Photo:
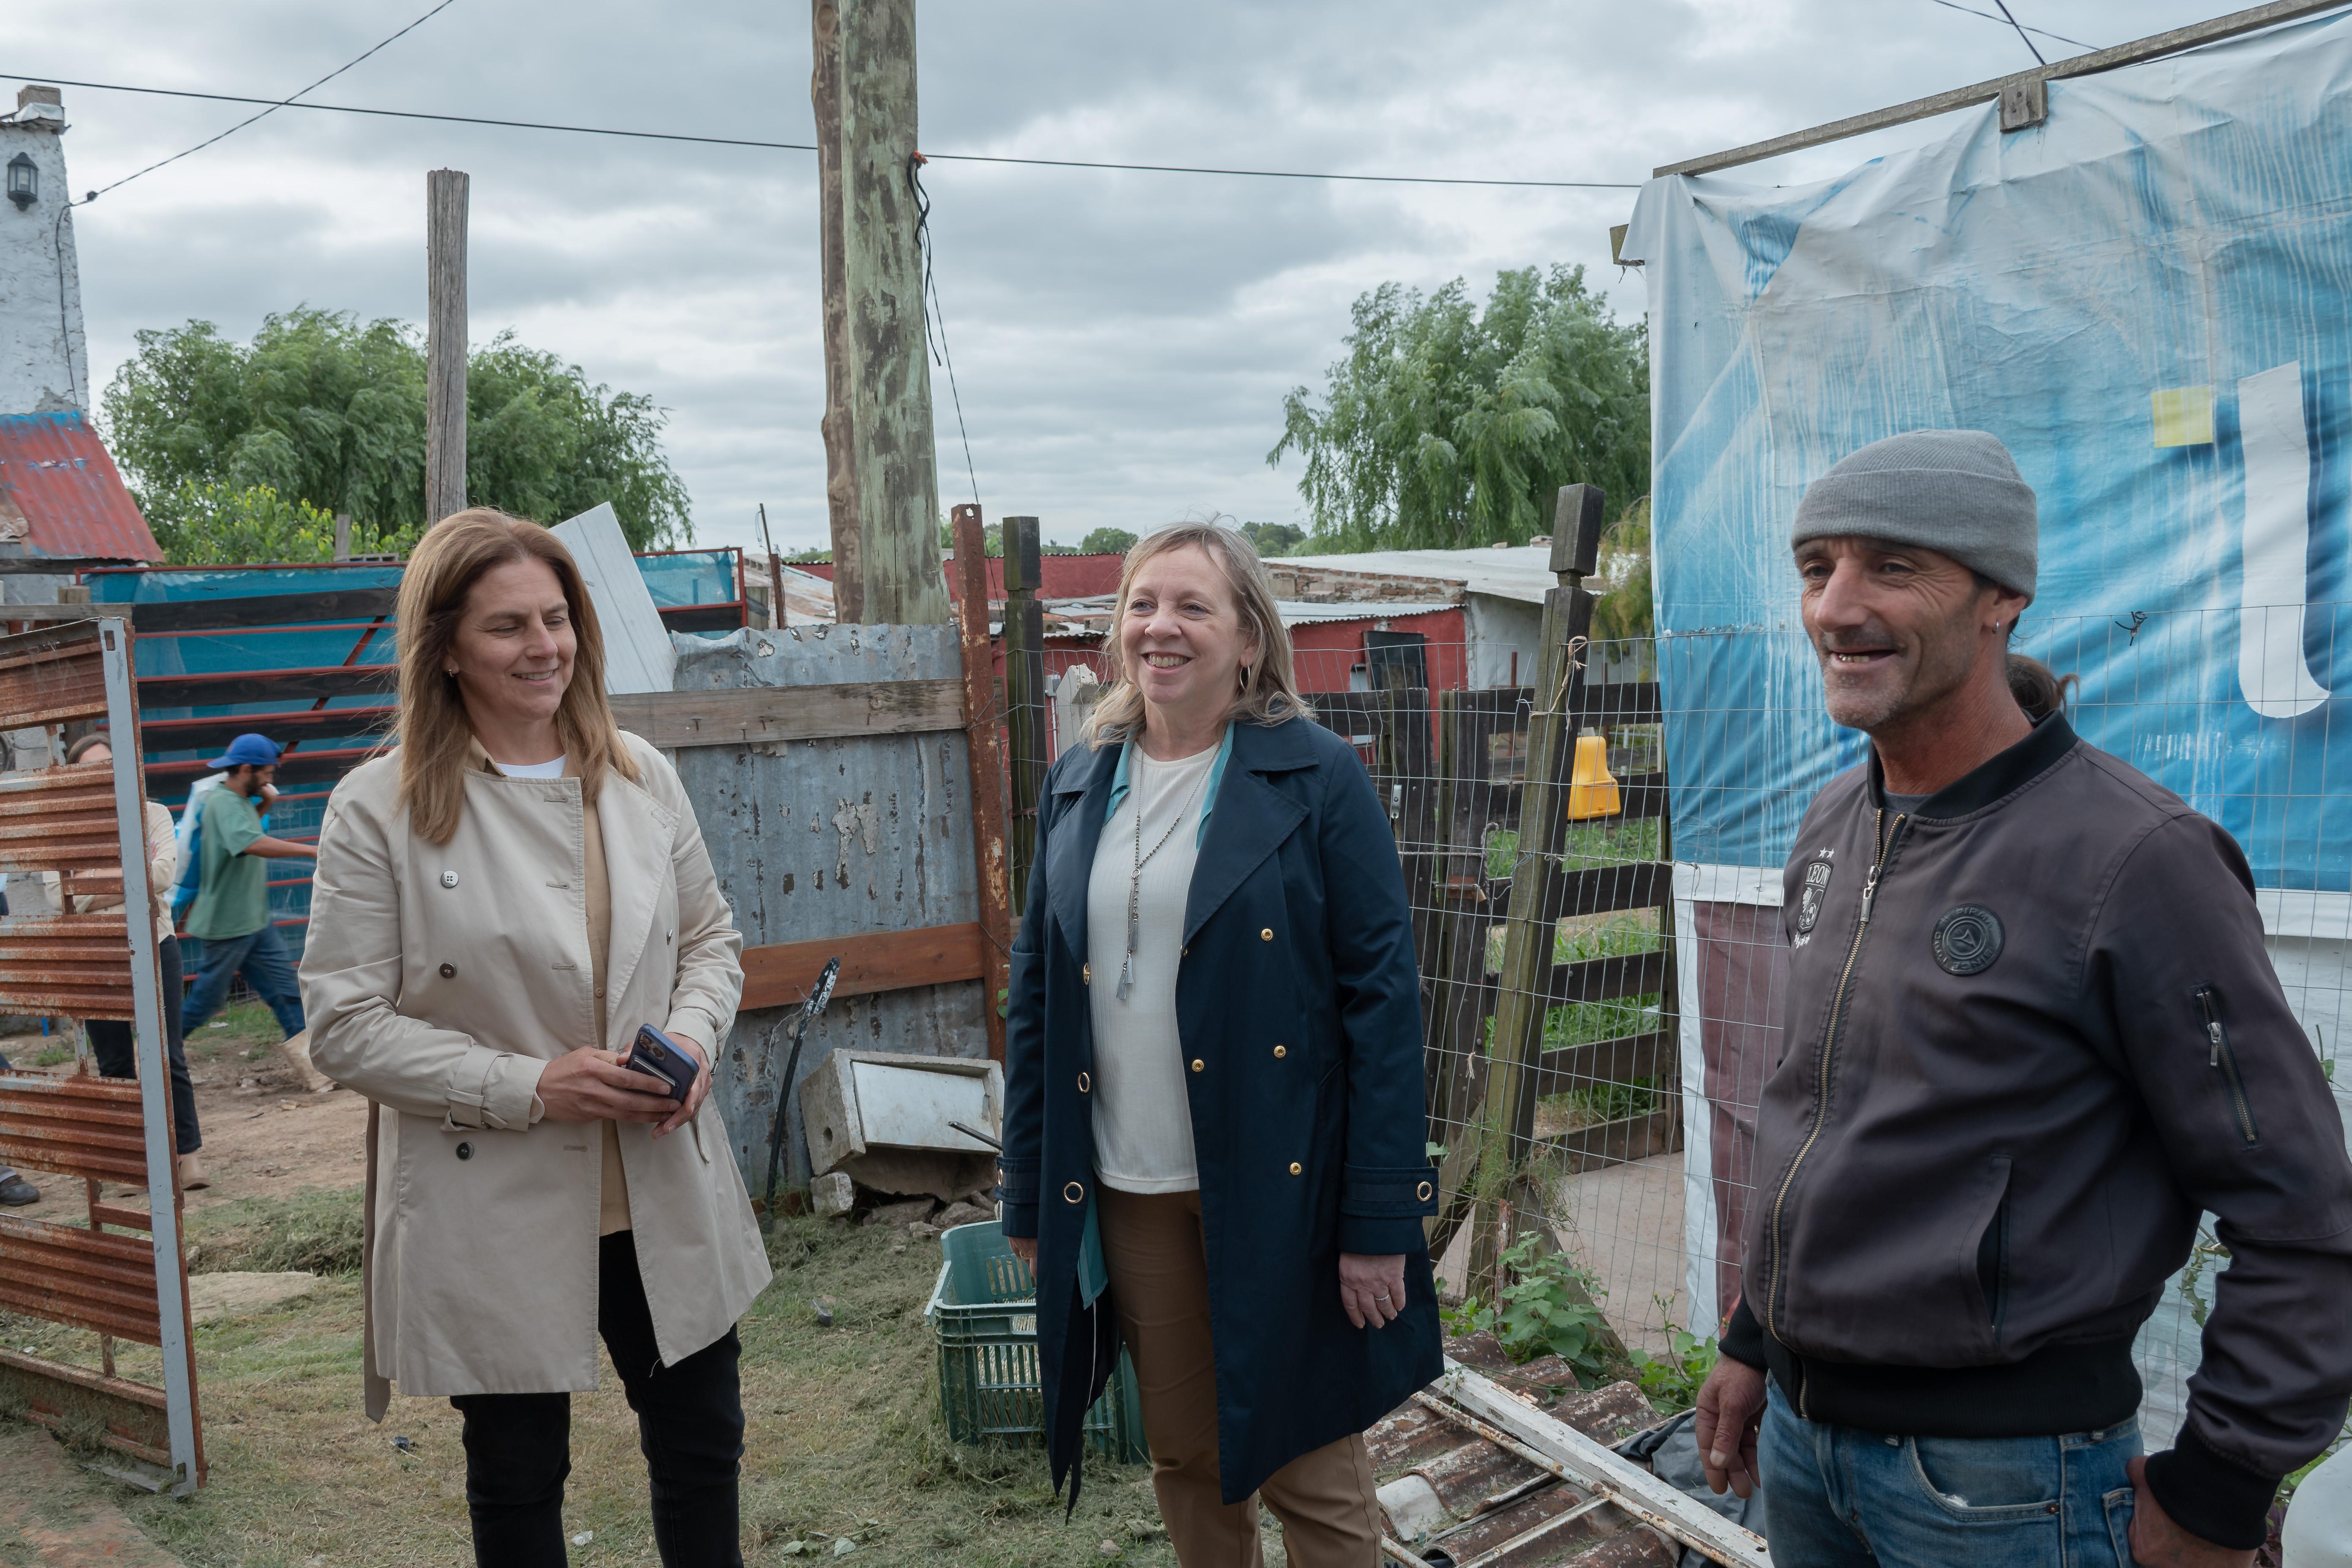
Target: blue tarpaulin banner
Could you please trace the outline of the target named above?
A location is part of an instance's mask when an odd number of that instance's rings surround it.
[[[2352,613],[2346,550],[2352,444],[2352,20],[2339,16],[2051,87],[2047,122],[2005,135],[1993,105],[1958,117],[1943,138],[1813,185],[1774,187],[1721,175],[1657,180],[1643,192],[1622,252],[1644,263],[1654,359],[1654,576],[1677,858],[1753,867],[1781,862],[1806,802],[1863,747],[1822,713],[1818,671],[1801,637],[1787,533],[1806,484],[1855,447],[1908,428],[1983,428],[2005,440],[2041,501],[2041,584],[2017,645],[2081,679],[2076,727],[2216,817],[2244,845],[2265,888],[2352,889],[2352,749],[2331,727],[2352,690]]]

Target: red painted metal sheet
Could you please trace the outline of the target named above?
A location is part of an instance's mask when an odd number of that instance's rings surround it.
[[[5,531],[19,515],[26,526],[25,542],[33,553],[151,562],[161,558],[161,550],[103,443],[79,410],[58,413],[0,416],[0,531]]]

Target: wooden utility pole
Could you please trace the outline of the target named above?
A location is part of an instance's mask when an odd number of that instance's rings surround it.
[[[998,704],[995,700],[983,519],[979,504],[971,503],[953,507],[954,567],[958,589],[956,605],[962,657],[981,926],[987,942],[984,997],[991,1058],[1004,1060],[1004,1018],[998,1010],[997,996],[1009,987],[1009,952],[1013,936],[1006,846],[1007,810]]]
[[[950,619],[939,552],[939,510],[918,207],[913,188],[918,125],[914,0],[812,0],[814,58],[812,89],[818,148],[821,265],[827,402],[824,421],[836,611],[844,624],[945,624]]]
[[[462,171],[441,169],[427,173],[428,311],[425,507],[427,526],[464,508],[467,504],[467,241],[469,176]]]
[[[1043,607],[1037,596],[1040,571],[1039,522],[1035,517],[1009,517],[1003,521],[1004,576],[1008,597],[1003,618],[1006,667],[1006,701],[1009,755],[1011,890],[1015,914],[1024,913],[1029,879],[1036,855],[1037,811],[1048,761],[1043,646]]]

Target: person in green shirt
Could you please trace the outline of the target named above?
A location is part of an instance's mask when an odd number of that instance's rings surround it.
[[[202,942],[197,980],[183,1003],[183,1034],[198,1029],[219,1009],[234,979],[241,973],[253,992],[267,1003],[289,1038],[305,1027],[292,962],[269,916],[266,859],[312,858],[312,847],[269,836],[262,831],[256,804],[269,790],[281,749],[261,734],[237,735],[225,754],[208,765],[226,770],[226,777],[205,795],[200,819],[201,887],[183,922],[186,932]]]

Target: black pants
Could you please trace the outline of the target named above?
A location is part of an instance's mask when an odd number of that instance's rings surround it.
[[[183,973],[179,944],[175,935],[163,942],[159,952],[163,1019],[170,1074],[177,1153],[194,1153],[202,1145],[195,1099],[186,1062],[181,1016]],[[128,1079],[137,1076],[132,1025],[120,1020],[88,1020],[85,1026],[100,1076]]]
[[[600,1242],[599,1328],[637,1418],[651,1483],[651,1512],[656,1542],[664,1568],[740,1568],[738,1478],[744,1426],[738,1377],[740,1342],[735,1331],[673,1366],[661,1367],[631,1232],[618,1232]],[[450,1401],[463,1414],[467,1496],[478,1568],[563,1568],[568,1557],[561,1511],[570,1458],[568,1394],[467,1394]]]

